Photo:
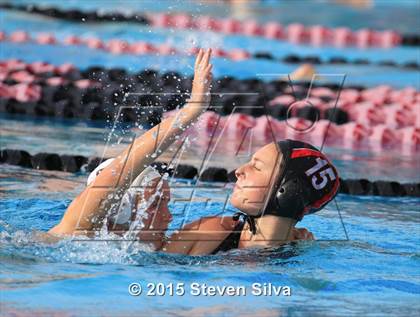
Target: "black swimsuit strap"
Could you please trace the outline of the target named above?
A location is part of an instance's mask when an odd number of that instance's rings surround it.
[[[226,237],[226,239],[221,242],[221,244],[210,254],[215,254],[220,251],[227,251],[233,249],[238,248],[239,243],[242,230],[245,224],[245,221],[239,221],[236,225],[232,232]]]

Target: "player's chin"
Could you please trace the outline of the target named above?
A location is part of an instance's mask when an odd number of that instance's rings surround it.
[[[243,204],[243,199],[242,199],[237,191],[234,191],[230,199],[230,204],[234,207],[238,209],[242,209],[244,207]]]

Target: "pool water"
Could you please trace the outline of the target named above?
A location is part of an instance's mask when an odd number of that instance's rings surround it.
[[[70,201],[85,187],[87,172],[74,173],[34,170],[2,164],[0,170],[0,315],[23,316],[344,316],[416,316],[420,313],[420,216],[420,198],[338,195],[333,203],[317,214],[306,217],[298,226],[308,228],[316,237],[316,241],[305,241],[273,249],[232,251],[209,256],[185,256],[151,252],[147,244],[102,239],[75,241],[68,239],[53,244],[40,241],[40,235],[59,222]],[[82,24],[43,18],[4,10],[0,14],[1,28],[8,33],[20,29],[33,35],[52,30],[58,38],[78,33],[82,37],[96,36],[102,39],[119,38],[131,41],[149,41],[155,43],[168,43],[179,48],[186,48],[197,45],[247,49],[254,52],[266,47],[274,56],[281,58],[289,54],[318,55],[326,59],[336,55],[350,59],[365,58],[371,61],[420,62],[420,55],[417,47],[398,47],[387,50],[372,48],[362,50],[350,48],[315,47],[234,35],[225,36],[209,32],[201,33],[190,30],[178,31],[158,29],[131,24]],[[390,28],[389,21],[399,20],[391,26],[408,35],[418,28],[417,1],[376,1],[373,8],[364,10],[321,1],[303,4],[290,1],[267,1],[252,5],[251,11],[238,11],[219,2],[151,1],[73,1],[42,1],[38,3],[69,8],[98,9],[133,8],[140,11],[186,12],[245,18],[250,14],[259,21],[276,20],[284,24],[299,22],[309,25],[347,26],[353,29],[368,27],[379,29]],[[111,131],[110,122],[84,122],[77,120],[55,120],[0,114],[0,147],[25,150],[32,154],[44,152],[90,156],[113,156],[128,144],[123,131]],[[43,61],[55,64],[70,62],[82,69],[94,65],[109,67],[123,67],[134,72],[150,67],[162,72],[176,70],[191,76],[193,58],[185,56],[139,56],[117,55],[85,48],[1,42],[0,59],[20,58],[26,62]],[[418,153],[401,153],[397,150],[364,148],[345,149],[337,145],[326,145],[325,151],[337,167],[342,178],[420,182],[420,158]],[[231,184],[205,184],[173,178],[170,183],[172,199],[169,206],[174,218],[169,227],[168,234],[179,228],[184,220],[188,222],[210,215],[230,215],[236,210],[227,203],[232,190]],[[371,65],[321,65],[316,67],[319,73],[336,74],[339,82],[346,73],[346,85],[354,84],[372,86],[388,84],[395,88],[410,86],[420,88],[418,71]],[[235,62],[220,58],[214,58],[214,77],[229,75],[241,78],[255,77],[257,73],[290,73],[297,65],[258,60]],[[184,296],[130,296],[127,287],[132,283],[186,283]],[[221,166],[230,170],[245,162],[264,141],[258,139],[244,156],[231,155],[232,140],[224,139],[207,166]],[[190,283],[224,286],[245,286],[249,296],[192,296]],[[292,296],[250,296],[253,283],[290,287]],[[192,140],[181,161],[196,166],[206,149]],[[138,128],[129,128],[131,134],[143,133]],[[112,147],[105,146],[110,137]],[[34,3],[26,0],[15,3]],[[321,14],[307,14],[316,10]]]
[[[310,228],[317,240],[270,250],[237,250],[210,256],[187,256],[150,252],[147,246],[139,244],[127,248],[122,241],[64,241],[54,244],[36,242],[36,231],[46,231],[58,222],[70,201],[84,186],[85,175],[69,175],[65,173],[38,172],[2,165],[0,171],[2,182],[0,205],[0,244],[2,303],[6,312],[16,310],[88,316],[124,316],[128,314],[169,316],[200,315],[225,316],[234,314],[280,316],[346,316],[359,314],[369,316],[414,315],[419,308],[420,276],[418,269],[420,262],[418,235],[420,227],[419,214],[419,199],[409,198],[358,197],[339,194],[336,199],[337,207],[333,203],[316,215],[306,217],[299,226]],[[218,296],[193,296],[187,292],[184,296],[133,297],[128,294],[128,284],[138,282],[144,285],[149,282],[173,283],[244,286],[250,291],[253,283],[269,283],[291,287],[292,296],[254,296],[240,297]],[[189,213],[187,219],[192,221],[203,216],[218,214],[232,214],[232,206],[223,207],[229,189],[219,186],[197,190],[192,203],[183,202],[194,185],[178,180],[170,185],[173,189],[182,184],[183,190],[173,190],[170,208],[174,216],[169,231],[179,228],[187,206]],[[50,190],[45,182],[66,179],[65,188]],[[209,203],[204,198],[212,198]]]
[[[151,0],[144,0],[140,2],[127,0],[108,1],[104,3],[100,0],[81,1],[77,0],[71,0],[58,3],[53,0],[41,0],[36,3],[46,6],[52,6],[64,9],[77,9],[89,11],[100,9],[104,11],[118,11],[123,12],[132,10],[136,12],[185,12],[195,15],[212,15],[220,17],[235,17],[239,19],[254,19],[262,23],[269,21],[277,21],[284,24],[299,23],[307,25],[315,25],[319,24],[331,27],[340,27],[344,25],[352,29],[369,28],[381,30],[389,29],[388,20],[402,18],[401,23],[391,25],[393,29],[403,33],[413,34],[418,24],[415,10],[419,4],[414,0],[397,1],[375,0],[372,5],[364,9],[353,6],[344,6],[339,3],[321,0],[300,2],[275,0],[251,1],[244,4],[227,6],[223,0],[186,1],[178,0],[162,0],[158,2]],[[34,4],[33,0],[15,0],[14,3],[25,4]],[[307,14],[316,10],[317,14]]]

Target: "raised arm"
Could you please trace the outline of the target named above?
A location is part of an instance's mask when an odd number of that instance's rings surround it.
[[[103,170],[88,187],[74,199],[67,209],[60,223],[51,229],[48,233],[59,234],[85,234],[101,225],[108,209],[118,207],[119,199],[130,185],[130,181],[136,177],[163,152],[175,141],[175,137],[179,135],[208,108],[210,101],[210,87],[212,79],[212,64],[210,64],[211,50],[206,51],[200,50],[195,61],[194,76],[191,97],[185,106],[178,111],[175,117],[168,118],[139,137],[125,150],[114,159],[112,163]]]

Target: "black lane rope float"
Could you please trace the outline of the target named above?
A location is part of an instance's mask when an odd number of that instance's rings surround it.
[[[127,22],[148,25],[152,25],[152,22],[145,13],[100,12],[101,11],[82,11],[77,9],[67,10],[51,7],[43,7],[35,5],[23,5],[8,3],[0,3],[0,8],[5,9],[41,15],[44,16],[76,22],[84,23],[89,22]],[[420,36],[415,34],[411,35],[402,35],[401,41],[401,45],[408,46],[420,46]]]
[[[187,77],[175,72],[168,72],[161,74],[153,70],[145,70],[131,75],[121,68],[107,69],[94,66],[82,71],[72,70],[65,74],[61,75],[63,79],[71,81],[65,84],[56,86],[46,84],[47,79],[56,76],[52,73],[36,74],[39,78],[35,84],[41,87],[41,95],[40,100],[23,102],[12,98],[0,98],[0,113],[22,114],[66,118],[76,118],[92,120],[112,120],[118,109],[122,108],[121,119],[126,122],[147,122],[151,124],[159,123],[162,117],[163,112],[173,110],[186,102],[192,83],[192,76]],[[267,114],[278,120],[285,120],[289,117],[294,116],[313,121],[319,118],[328,120],[337,124],[343,124],[349,122],[349,116],[347,112],[332,105],[322,111],[311,105],[303,107],[294,113],[288,113],[289,104],[280,104],[264,107],[271,100],[281,94],[289,94],[293,85],[293,94],[296,100],[302,100],[306,98],[310,83],[296,82],[291,83],[285,80],[276,80],[269,82],[264,82],[258,79],[250,79],[240,80],[226,76],[213,81],[212,106],[208,109],[223,116],[230,115],[233,111],[257,117]],[[102,87],[80,88],[73,84],[75,80],[87,79],[100,83]],[[311,88],[324,87],[336,91],[341,87],[337,84],[327,84],[319,85],[313,84]],[[19,83],[11,78],[2,81],[8,85],[14,85]],[[332,97],[322,96],[323,102],[330,102],[334,101]],[[360,91],[363,87],[355,86],[349,87]],[[248,92],[257,92],[252,96]]]
[[[420,69],[420,65],[414,61],[407,62],[400,64],[394,61],[390,60],[384,60],[376,62],[376,63],[363,58],[359,58],[352,60],[342,57],[335,56],[325,60],[315,55],[301,56],[291,54],[279,59],[277,59],[281,62],[289,64],[297,64],[304,63],[316,65],[357,65],[366,66],[371,65],[387,67],[396,67],[400,68],[417,70]],[[276,60],[276,59],[271,53],[265,52],[257,52],[253,54],[253,58],[271,60]]]
[[[0,8],[5,9],[29,13],[70,21],[75,22],[133,22],[141,24],[149,25],[150,23],[149,19],[143,14],[137,13],[129,16],[113,12],[105,13],[81,11],[76,9],[70,10],[63,10],[58,8],[48,7],[43,7],[35,5],[29,5],[21,4],[23,5],[8,3],[1,3]]]
[[[24,150],[6,149],[0,150],[0,164],[16,165],[21,167],[45,170],[54,170],[75,173],[82,171],[89,172],[94,170],[102,161],[100,157],[88,157],[77,155],[61,155],[53,153],[40,153],[33,155]],[[354,195],[389,196],[401,196],[420,197],[420,183],[401,183],[393,181],[370,181],[366,179],[340,179],[340,193]],[[168,163],[164,162],[156,162],[151,164],[162,173],[164,172],[176,178],[191,179],[199,180],[205,182],[236,182],[235,170],[228,172],[226,169],[217,167],[210,167],[199,173],[196,167],[189,165],[180,164],[174,168],[168,168]]]

